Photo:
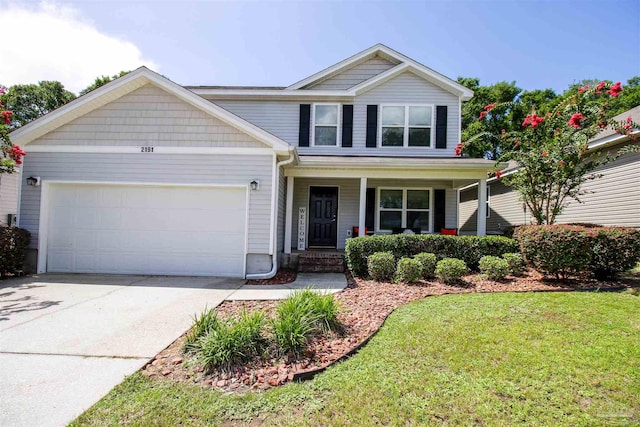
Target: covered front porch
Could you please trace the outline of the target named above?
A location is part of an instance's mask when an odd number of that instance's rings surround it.
[[[413,233],[425,234],[446,232],[453,233],[458,229],[458,189],[472,183],[478,183],[478,212],[485,212],[478,216],[478,236],[486,233],[486,174],[494,168],[494,162],[478,159],[431,159],[304,156],[296,166],[285,170],[286,184],[286,194],[284,226],[284,253],[289,255],[292,251],[325,250],[343,250],[347,238],[374,234]]]

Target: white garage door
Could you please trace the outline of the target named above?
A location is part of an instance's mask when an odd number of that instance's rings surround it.
[[[178,275],[202,275],[242,277],[244,272],[246,229],[246,192],[245,188],[158,186],[54,184],[50,186],[47,246],[47,272],[66,272]]]

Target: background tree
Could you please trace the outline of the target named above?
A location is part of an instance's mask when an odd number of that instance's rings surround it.
[[[9,173],[14,173],[16,165],[20,165],[22,162],[22,158],[25,154],[18,145],[13,145],[9,137],[9,126],[13,112],[9,110],[5,110],[4,104],[0,100],[0,151],[1,155],[0,162],[0,174]],[[6,95],[8,91],[6,87],[0,85],[0,96]]]
[[[624,90],[619,83],[613,84],[604,81],[595,85],[583,86],[568,94],[545,114],[538,114],[539,110],[533,109],[520,124],[511,124],[518,129],[488,135],[479,134],[469,139],[458,151],[466,151],[477,143],[481,145],[488,138],[500,142],[498,161],[516,161],[521,167],[518,172],[503,178],[505,183],[517,190],[538,224],[553,224],[557,217],[572,199],[580,203],[581,187],[586,181],[598,178],[595,169],[613,160],[623,153],[638,150],[637,145],[630,145],[613,155],[606,155],[600,151],[588,149],[588,141],[607,128],[613,128],[617,133],[632,136],[632,131],[640,127],[629,118],[620,122],[613,120],[612,104]],[[484,119],[491,120],[494,111],[501,111],[502,105],[490,104],[484,107]],[[499,171],[497,177],[502,178]]]
[[[119,73],[110,77],[108,76],[101,76],[96,78],[93,84],[84,89],[79,92],[79,97],[94,90],[112,81],[129,73],[131,71],[120,71]]]
[[[8,125],[10,130],[21,127],[30,122],[76,98],[72,92],[67,91],[61,83],[57,81],[41,81],[37,84],[15,85],[9,88],[6,93],[0,95],[0,102],[4,104],[5,108],[13,112]]]

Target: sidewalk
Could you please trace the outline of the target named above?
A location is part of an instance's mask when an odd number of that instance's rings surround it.
[[[290,294],[296,290],[307,288],[313,288],[313,290],[322,293],[335,293],[344,289],[347,285],[347,281],[344,273],[298,273],[296,280],[291,283],[279,285],[244,285],[227,296],[225,300],[231,301],[236,300],[275,300],[287,298]]]

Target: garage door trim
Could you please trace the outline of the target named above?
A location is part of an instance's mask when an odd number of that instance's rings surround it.
[[[41,187],[40,212],[39,225],[38,248],[37,273],[41,274],[47,271],[48,226],[49,222],[50,198],[50,189],[52,185],[64,184],[79,185],[128,186],[172,187],[195,188],[233,188],[244,189],[246,193],[245,198],[245,218],[244,241],[243,272],[243,277],[246,276],[246,269],[248,246],[249,211],[250,193],[250,188],[248,184],[227,184],[205,183],[175,183],[153,182],[106,181],[68,180],[41,180]]]

